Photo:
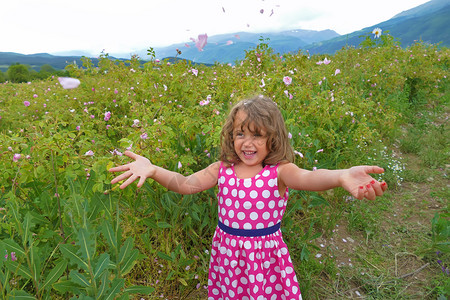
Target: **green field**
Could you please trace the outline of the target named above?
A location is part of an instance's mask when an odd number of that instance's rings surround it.
[[[139,61],[113,62],[106,55],[101,57],[97,67],[85,60],[84,67],[69,65],[65,69],[82,84],[74,90],[63,90],[56,78],[20,84],[0,83],[0,219],[0,254],[0,299],[142,299],[206,299],[210,242],[217,222],[215,188],[198,194],[184,196],[170,192],[151,180],[138,190],[134,184],[123,191],[109,183],[113,176],[107,172],[108,168],[129,161],[122,154],[127,148],[150,159],[155,164],[187,175],[217,161],[220,129],[230,107],[241,98],[261,93],[273,98],[284,116],[294,150],[298,151],[295,162],[299,167],[336,169],[362,164],[376,164],[386,169],[381,178],[388,183],[389,191],[376,201],[357,201],[341,189],[320,193],[292,191],[282,226],[284,238],[289,247],[304,299],[445,299],[450,296],[449,145],[449,49],[421,43],[402,50],[389,39],[374,41],[369,39],[359,48],[345,48],[330,56],[309,56],[304,53],[277,55],[263,42],[234,65],[195,66],[183,61],[176,63],[150,61],[142,66]],[[292,77],[292,84],[285,85],[284,76]],[[208,98],[207,106],[199,103]]]

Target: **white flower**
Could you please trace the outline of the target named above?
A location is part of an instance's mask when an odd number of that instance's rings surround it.
[[[83,155],[88,156],[93,156],[94,154],[95,153],[91,150],[88,151]]]
[[[374,29],[373,28],[372,35],[373,33],[375,38],[379,38],[381,36],[382,32],[381,28],[378,27]]]

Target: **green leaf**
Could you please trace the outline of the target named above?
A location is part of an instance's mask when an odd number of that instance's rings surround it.
[[[133,267],[139,254],[139,252],[137,249],[133,249],[130,254],[121,265],[121,274],[124,275],[131,271],[131,270]]]
[[[105,272],[102,278],[101,282],[102,282],[98,290],[97,296],[96,299],[101,299],[104,294],[106,291],[108,287],[110,280],[108,278],[108,272]]]
[[[111,256],[107,253],[102,253],[104,254],[101,254],[95,266],[94,277],[96,280],[103,272],[103,271],[109,267],[110,257]]]
[[[81,286],[82,287],[88,287],[90,286],[90,282],[89,281],[84,275],[79,273],[78,271],[72,270],[71,269],[69,276],[73,282]]]
[[[108,292],[105,298],[105,300],[111,300],[115,299],[116,295],[119,294],[121,289],[124,285],[124,279],[122,278],[115,278],[112,283],[112,287],[111,288]]]
[[[153,292],[154,292],[155,288],[147,286],[130,286],[124,290],[124,292],[132,294],[137,294],[135,293],[143,294],[147,295]]]
[[[111,224],[107,221],[105,221],[102,225],[101,231],[104,236],[106,239],[110,247],[114,249],[115,250],[117,250],[117,240],[112,227]]]
[[[24,277],[27,279],[32,279],[32,274],[30,270],[25,266],[16,262],[17,261],[6,261],[5,264],[8,269],[12,272]]]
[[[95,251],[95,243],[93,239],[91,239],[91,237],[88,231],[84,228],[80,228],[78,232],[78,237],[77,235],[78,240],[76,244],[80,246],[81,253],[83,258],[87,261],[91,261]]]
[[[47,276],[46,279],[44,283],[41,287],[41,289],[45,289],[50,286],[60,278],[67,266],[67,262],[66,260],[62,260],[53,268]]]
[[[172,225],[168,223],[164,222],[158,222],[157,225],[159,228],[172,228]]]
[[[11,252],[15,252],[17,256],[21,255],[19,256],[25,257],[26,255],[25,250],[18,244],[13,240],[11,239],[7,239],[3,241],[5,245],[5,248]]]
[[[303,245],[301,252],[301,260],[308,260],[310,253],[311,252],[307,249],[307,245]]]
[[[26,300],[35,299],[37,298],[33,296],[22,290],[13,290],[10,295],[10,298],[20,300]]]
[[[173,258],[170,256],[162,252],[159,252],[158,250],[157,255],[158,256],[163,259],[165,260],[172,261],[173,261]]]
[[[88,270],[88,265],[77,253],[76,249],[73,245],[65,244],[61,244],[60,247],[62,254],[67,258],[74,264],[78,265],[81,268],[85,268],[83,269]]]
[[[79,289],[80,287],[81,286],[70,280],[64,279],[60,280],[60,281],[53,284],[53,288],[57,291],[61,293],[65,293],[70,292],[76,294],[80,294],[80,290]]]
[[[22,224],[23,233],[22,240],[23,246],[25,247],[30,235],[30,229],[32,226],[32,218],[33,218],[29,211],[27,213]]]
[[[134,243],[132,238],[130,237],[129,236],[122,247],[121,247],[119,255],[118,263],[119,265],[122,264],[129,255],[131,253]]]

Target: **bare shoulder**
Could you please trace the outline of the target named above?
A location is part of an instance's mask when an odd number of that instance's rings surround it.
[[[278,167],[278,172],[279,176],[283,173],[288,173],[293,170],[298,169],[298,165],[297,167],[294,163],[284,162],[282,164],[281,162],[279,166]]]

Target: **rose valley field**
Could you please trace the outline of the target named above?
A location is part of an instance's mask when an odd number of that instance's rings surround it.
[[[403,50],[388,34],[375,41],[370,35],[358,48],[345,48],[330,56],[299,53],[276,55],[264,41],[234,65],[195,66],[183,61],[176,63],[152,60],[143,65],[135,58],[127,62],[116,62],[102,54],[97,67],[85,59],[83,67],[68,65],[65,69],[82,83],[75,89],[64,89],[56,77],[27,83],[5,83],[0,85],[0,255],[0,299],[39,299],[153,299],[205,299],[212,234],[217,224],[217,206],[214,189],[194,195],[183,196],[169,191],[149,179],[140,190],[134,185],[124,190],[110,184],[112,177],[106,170],[129,160],[122,154],[127,148],[146,157],[156,164],[187,175],[217,161],[220,130],[230,107],[243,97],[261,93],[274,99],[282,112],[296,153],[295,163],[302,168],[344,168],[359,164],[376,164],[386,169],[381,178],[388,183],[389,191],[376,201],[355,200],[342,189],[320,193],[291,191],[282,227],[283,234],[292,256],[304,299],[445,299],[450,296],[449,188],[449,49],[419,42]]]

